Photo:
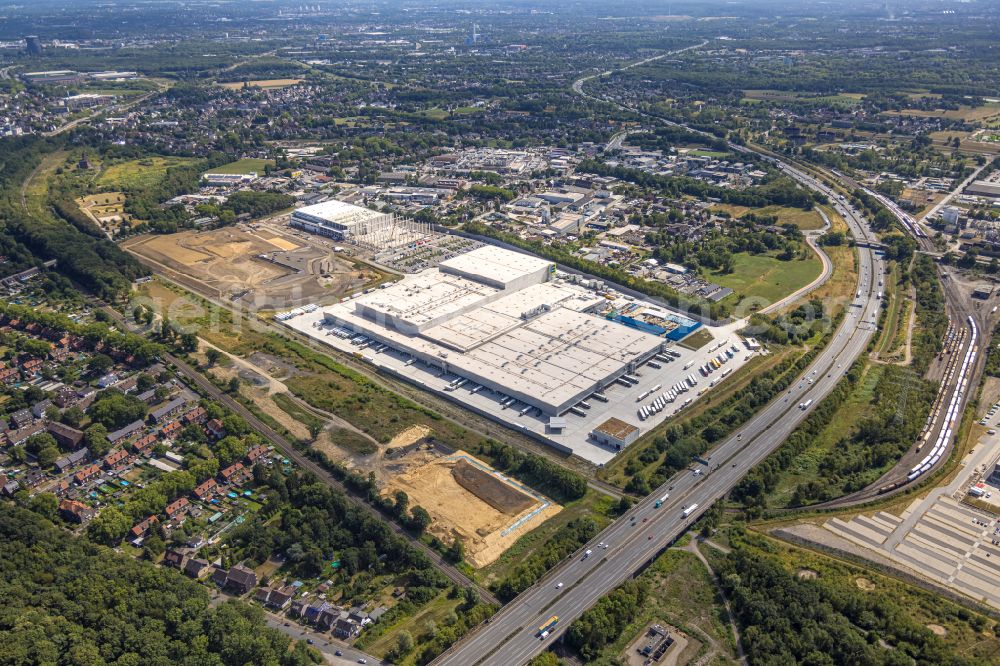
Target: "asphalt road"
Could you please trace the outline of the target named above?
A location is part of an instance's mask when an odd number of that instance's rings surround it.
[[[808,415],[812,407],[831,392],[852,363],[863,354],[877,328],[880,303],[878,282],[885,269],[882,260],[868,247],[858,247],[860,298],[855,299],[856,307],[851,307],[830,342],[791,389],[759,412],[740,431],[715,448],[708,457],[709,464],[680,473],[599,534],[580,551],[557,566],[488,621],[432,663],[451,666],[512,666],[523,664],[548,647],[579,616],[610,591],[649,564],[715,502],[727,494],[749,470],[777,448]],[[873,238],[858,213],[845,205],[836,203],[856,239],[863,241]],[[780,168],[803,184],[838,200],[837,195],[812,177],[784,164]],[[559,616],[559,622],[544,640],[538,637],[538,628],[552,616]],[[655,507],[656,500],[668,496],[659,509]],[[806,409],[798,406],[809,399],[813,401]],[[698,507],[685,516],[685,509],[694,505]],[[593,555],[583,556],[588,548]]]

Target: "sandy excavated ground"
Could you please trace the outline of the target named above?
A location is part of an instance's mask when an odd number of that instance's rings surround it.
[[[463,541],[467,561],[478,569],[494,561],[519,538],[560,511],[563,507],[548,500],[533,497],[503,478],[489,466],[463,451],[457,451],[453,455],[438,457],[390,478],[385,491],[390,495],[399,490],[406,492],[411,506],[420,505],[433,517],[429,532],[448,544],[457,537]],[[529,516],[524,523],[510,530],[518,521]]]

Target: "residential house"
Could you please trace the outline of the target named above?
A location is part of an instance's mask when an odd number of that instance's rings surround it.
[[[14,412],[10,417],[12,427],[16,429],[22,428],[30,424],[34,421],[34,417],[29,409],[25,408]]]
[[[59,504],[59,513],[66,519],[78,523],[83,523],[89,521],[97,515],[97,510],[79,501],[68,499],[62,499]]]
[[[154,423],[163,423],[171,417],[176,414],[185,406],[187,401],[183,397],[179,397],[172,400],[165,405],[153,411],[150,415]]]
[[[155,515],[150,515],[149,517],[137,523],[131,528],[130,533],[131,537],[134,539],[145,537],[149,532],[159,521]]]
[[[169,549],[164,553],[163,563],[164,565],[183,570],[187,560],[187,555],[183,551],[175,549]]]
[[[101,469],[97,464],[91,464],[78,471],[74,476],[74,479],[76,483],[81,485],[86,482],[100,475]]]
[[[110,443],[115,444],[125,440],[141,431],[145,427],[145,423],[141,420],[137,420],[122,428],[108,434],[107,437]]]
[[[207,574],[211,567],[210,563],[206,560],[198,558],[190,558],[183,568],[185,574],[193,578],[200,578]]]
[[[254,447],[247,452],[246,457],[247,461],[252,465],[256,463],[260,459],[266,457],[269,451],[268,447],[263,445],[259,445]]]
[[[349,612],[348,619],[362,626],[372,623],[367,612],[363,611],[361,608],[356,606],[351,608]]]
[[[253,475],[252,471],[239,462],[237,462],[221,471],[220,475],[225,482],[233,486],[239,486],[251,479]]]
[[[118,375],[114,373],[109,373],[99,378],[97,384],[100,389],[105,389],[115,384],[119,381]]]
[[[62,386],[57,390],[53,399],[53,403],[60,408],[66,408],[75,404],[79,401],[80,397],[77,392],[77,391],[67,386]]]
[[[181,497],[166,506],[165,511],[166,515],[172,520],[183,515],[186,512],[190,505],[190,501],[185,497]]]
[[[193,493],[199,500],[206,501],[212,498],[217,493],[219,488],[218,483],[214,478],[210,478],[194,488]]]
[[[182,418],[183,423],[186,425],[197,423],[204,423],[208,417],[207,412],[203,407],[199,406],[184,414]]]
[[[331,607],[322,611],[316,619],[316,627],[324,631],[331,629],[341,617],[341,610],[336,607]]]
[[[138,375],[133,375],[115,383],[113,387],[125,394],[135,391],[138,383]]]
[[[348,640],[357,637],[361,632],[361,627],[348,619],[341,618],[337,620],[333,628],[334,636],[343,640]]]
[[[60,473],[64,473],[70,469],[84,462],[89,458],[90,454],[88,449],[84,447],[62,457],[56,460],[55,464],[56,470]]]
[[[267,600],[267,605],[272,608],[279,610],[284,610],[289,606],[296,593],[296,588],[290,585],[280,588],[272,590]]]
[[[210,419],[206,425],[206,430],[211,437],[217,440],[225,437],[226,431],[220,419]]]
[[[106,468],[112,471],[118,471],[128,466],[133,460],[131,455],[125,448],[120,448],[109,453],[103,458],[103,463]]]
[[[35,419],[40,419],[44,417],[49,406],[53,406],[52,400],[48,399],[44,399],[34,404],[31,408],[31,413]]]
[[[68,450],[76,450],[82,445],[84,438],[84,434],[82,431],[62,423],[53,421],[46,424],[46,428],[56,441],[60,448]]]
[[[223,570],[218,570],[213,576],[213,581],[217,584],[223,581],[220,586],[224,589],[238,595],[244,595],[254,588],[257,584],[257,577],[254,571],[242,565],[236,565],[227,572]],[[224,575],[219,575],[219,571],[222,571]]]

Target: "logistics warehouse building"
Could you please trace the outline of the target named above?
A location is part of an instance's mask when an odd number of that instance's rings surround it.
[[[290,222],[291,226],[303,229],[309,232],[342,240],[375,232],[381,229],[391,227],[394,217],[391,213],[384,213],[336,200],[330,200],[321,203],[296,209],[292,214]]]
[[[665,348],[666,339],[590,314],[605,303],[602,295],[564,280],[553,280],[555,264],[539,258],[487,245],[440,263],[439,267],[406,277],[392,285],[330,307],[323,312],[326,323],[359,333],[420,360],[538,408],[544,414],[557,417],[580,401],[610,384]]]

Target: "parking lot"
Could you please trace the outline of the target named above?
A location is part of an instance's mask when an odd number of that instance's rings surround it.
[[[994,474],[1000,455],[1000,437],[996,430],[1000,416],[1000,410],[994,406],[979,424],[988,429],[962,461],[959,473],[949,485],[931,490],[927,495],[916,499],[898,516],[886,512],[857,516],[849,520],[834,518],[824,524],[825,529],[862,547],[882,554],[904,567],[994,607],[1000,608],[1000,515],[1000,475]],[[989,511],[989,504],[997,507],[994,514]]]
[[[520,402],[511,403],[507,396],[467,381],[457,388],[458,375],[443,372],[439,367],[414,360],[407,354],[389,347],[360,349],[349,339],[337,336],[323,320],[323,309],[288,319],[284,324],[336,349],[359,356],[376,367],[461,404],[472,410],[565,451],[569,451],[597,465],[607,464],[619,451],[595,440],[590,432],[612,417],[637,427],[644,433],[682,411],[729,378],[755,354],[735,332],[745,324],[737,322],[721,327],[703,327],[712,333],[713,341],[694,351],[678,345],[670,346],[670,361],[660,360],[644,364],[634,374],[635,382],[613,382],[604,389],[601,399],[592,398],[583,401],[587,407],[575,407],[564,415],[565,425],[558,432],[549,427],[550,417]],[[658,403],[656,412],[649,408],[657,398],[683,386],[669,402]],[[698,369],[721,356],[727,360],[703,374]],[[693,376],[693,385],[685,380]]]

